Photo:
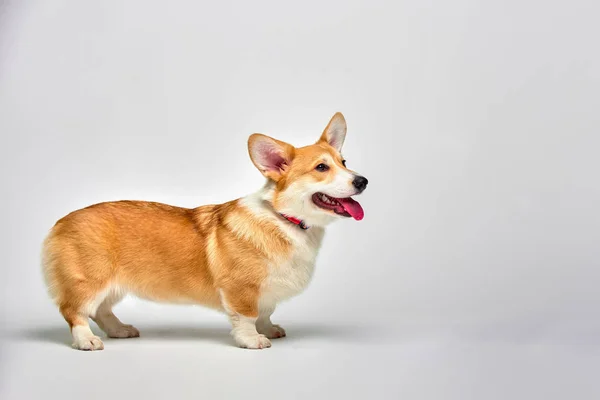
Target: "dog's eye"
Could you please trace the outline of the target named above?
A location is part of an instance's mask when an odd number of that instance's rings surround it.
[[[342,160],[342,163],[345,168],[346,166],[346,160]]]
[[[323,172],[328,170],[329,168],[326,164],[320,163],[322,164],[317,165],[315,169],[318,171]]]

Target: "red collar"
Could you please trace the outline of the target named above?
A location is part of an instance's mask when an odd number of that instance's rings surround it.
[[[306,230],[309,228],[303,221],[294,217],[289,216],[284,214],[281,214],[283,217],[292,223],[299,226],[301,229]]]

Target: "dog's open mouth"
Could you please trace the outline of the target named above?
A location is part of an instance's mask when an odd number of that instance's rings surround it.
[[[314,204],[323,209],[332,211],[339,215],[347,217],[351,217],[357,220],[362,220],[364,216],[364,211],[359,203],[350,197],[344,198],[336,198],[320,193],[315,193],[312,198]]]

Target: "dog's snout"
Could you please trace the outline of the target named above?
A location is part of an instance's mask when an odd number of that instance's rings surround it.
[[[355,188],[361,192],[364,191],[368,183],[368,179],[362,176],[356,176],[353,181],[352,183]]]

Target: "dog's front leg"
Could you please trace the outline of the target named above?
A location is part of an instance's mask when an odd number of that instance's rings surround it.
[[[230,319],[233,328],[231,333],[238,346],[250,349],[261,349],[271,347],[271,341],[263,334],[259,334],[256,328],[256,324],[259,315],[258,308],[258,290],[255,296],[247,290],[243,291],[227,291],[221,290],[221,299],[223,307],[226,311]]]
[[[286,332],[282,327],[271,322],[270,317],[275,310],[275,305],[265,305],[261,304],[259,311],[259,315],[256,324],[256,328],[259,333],[265,335],[267,338],[272,339],[281,338],[286,336]]]

